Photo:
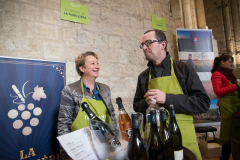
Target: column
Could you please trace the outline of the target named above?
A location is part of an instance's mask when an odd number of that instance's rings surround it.
[[[226,41],[227,45],[226,43],[227,49],[227,53],[231,55],[234,53],[233,48],[233,42],[231,36],[231,25],[230,20],[229,9],[229,5],[227,0],[222,0],[221,3],[222,1],[221,5],[222,3],[223,19],[225,34]]]
[[[240,27],[239,14],[238,9],[239,9],[237,0],[232,0],[232,6],[231,4],[232,10],[233,25],[235,40],[236,52],[240,53]]]
[[[190,29],[192,29],[192,25],[191,12],[190,4],[190,0],[182,0],[183,15],[184,17],[184,24],[185,28]]]
[[[190,0],[191,15],[192,19],[192,29],[198,29],[197,23],[196,10],[195,0]]]
[[[198,28],[201,29],[206,29],[206,23],[205,14],[203,0],[195,0],[196,6],[196,10],[197,18]]]

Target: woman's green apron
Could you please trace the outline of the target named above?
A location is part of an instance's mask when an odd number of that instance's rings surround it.
[[[183,146],[187,148],[193,152],[197,157],[198,160],[201,160],[202,158],[199,150],[198,143],[197,143],[195,130],[193,122],[193,116],[190,114],[176,114],[176,119],[180,129],[182,137],[182,142]],[[175,74],[173,66],[173,62],[171,58],[171,76],[160,77],[152,79],[151,78],[151,71],[150,69],[149,76],[148,87],[148,91],[152,89],[158,89],[162,91],[167,94],[169,93],[174,94],[184,94],[180,85]],[[169,114],[166,115],[168,120],[169,122]],[[168,112],[169,111],[165,112],[168,113]]]
[[[88,99],[85,96],[84,91],[82,78],[81,81],[81,87],[83,96],[82,99],[81,103],[86,102],[88,103],[90,109],[102,120],[106,123],[111,124],[112,124],[112,121],[110,115],[109,116],[107,108],[102,100]],[[85,127],[89,126],[89,122],[87,114],[86,115],[85,111],[82,111],[81,104],[79,110],[77,117],[76,118],[70,127],[71,132]],[[96,83],[99,93],[100,91],[100,90],[97,84]]]
[[[233,117],[232,113],[239,111],[240,109],[240,104],[239,93],[240,92],[236,91],[223,97],[219,98],[219,104],[221,116],[221,126],[219,142],[220,142],[224,144],[231,144],[232,123]],[[229,85],[231,85],[232,84],[229,80]]]

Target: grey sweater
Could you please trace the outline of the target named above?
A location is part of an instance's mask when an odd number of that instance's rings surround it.
[[[71,124],[73,123],[78,114],[83,95],[82,90],[80,85],[80,81],[76,81],[76,82],[70,84],[64,87],[62,91],[61,101],[58,119],[58,135],[60,136],[69,133]],[[108,112],[111,117],[112,121],[112,125],[117,126],[117,123],[115,115],[113,106],[111,100],[111,94],[110,89],[107,85],[100,83],[97,82],[97,86],[98,85],[100,90],[99,95],[107,107]],[[60,145],[60,152],[61,156],[65,159],[69,158],[69,157],[62,147]],[[86,91],[84,93],[86,98],[88,99],[92,99],[92,94]]]

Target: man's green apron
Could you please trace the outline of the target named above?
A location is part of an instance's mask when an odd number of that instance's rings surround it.
[[[233,117],[232,113],[239,111],[240,109],[240,104],[239,93],[240,92],[236,91],[223,97],[219,98],[219,104],[221,116],[221,126],[219,142],[220,142],[224,144],[231,144],[232,123]],[[229,85],[231,85],[232,84],[229,80]]]
[[[198,160],[202,160],[202,158],[199,150],[198,143],[197,144],[195,129],[193,123],[193,116],[190,114],[175,114],[177,122],[179,126],[181,132],[182,138],[182,142],[183,146],[187,148],[193,152],[197,157]],[[173,62],[171,58],[171,76],[160,77],[152,79],[151,78],[151,69],[149,73],[148,91],[152,89],[158,89],[162,91],[167,94],[169,93],[174,94],[184,94],[180,85],[175,74],[173,66]],[[167,114],[167,118],[169,121],[169,114]]]
[[[88,99],[85,97],[83,85],[82,78],[81,81],[81,86],[83,97],[81,103],[86,102],[88,103],[90,109],[102,120],[106,123],[111,124],[112,124],[112,121],[107,109],[107,108],[102,100]],[[79,110],[77,117],[76,118],[70,127],[71,132],[85,127],[89,126],[89,122],[87,114],[86,115],[85,111],[82,111],[81,104]],[[100,91],[98,86],[96,83],[99,93]]]

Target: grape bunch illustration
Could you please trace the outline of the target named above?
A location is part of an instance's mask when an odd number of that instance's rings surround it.
[[[38,126],[39,122],[38,115],[39,117],[42,113],[42,109],[39,107],[34,106],[34,104],[32,103],[28,103],[26,107],[25,102],[25,98],[31,93],[33,93],[32,96],[33,99],[39,101],[40,101],[41,98],[46,98],[46,94],[44,92],[43,87],[38,87],[38,85],[34,88],[34,92],[30,92],[26,97],[23,91],[23,97],[22,95],[19,91],[15,85],[12,85],[13,90],[14,90],[17,95],[18,96],[13,96],[9,95],[12,97],[16,97],[17,98],[13,100],[13,103],[18,104],[19,104],[17,108],[18,109],[12,109],[8,112],[8,116],[9,118],[14,120],[13,124],[13,128],[16,129],[22,129],[22,134],[26,136],[30,135],[32,132],[32,127]],[[23,126],[23,122],[27,120],[30,120],[30,125],[28,126]],[[21,102],[16,102],[16,100],[20,98]],[[24,90],[25,85],[28,81],[24,84],[23,89]]]

